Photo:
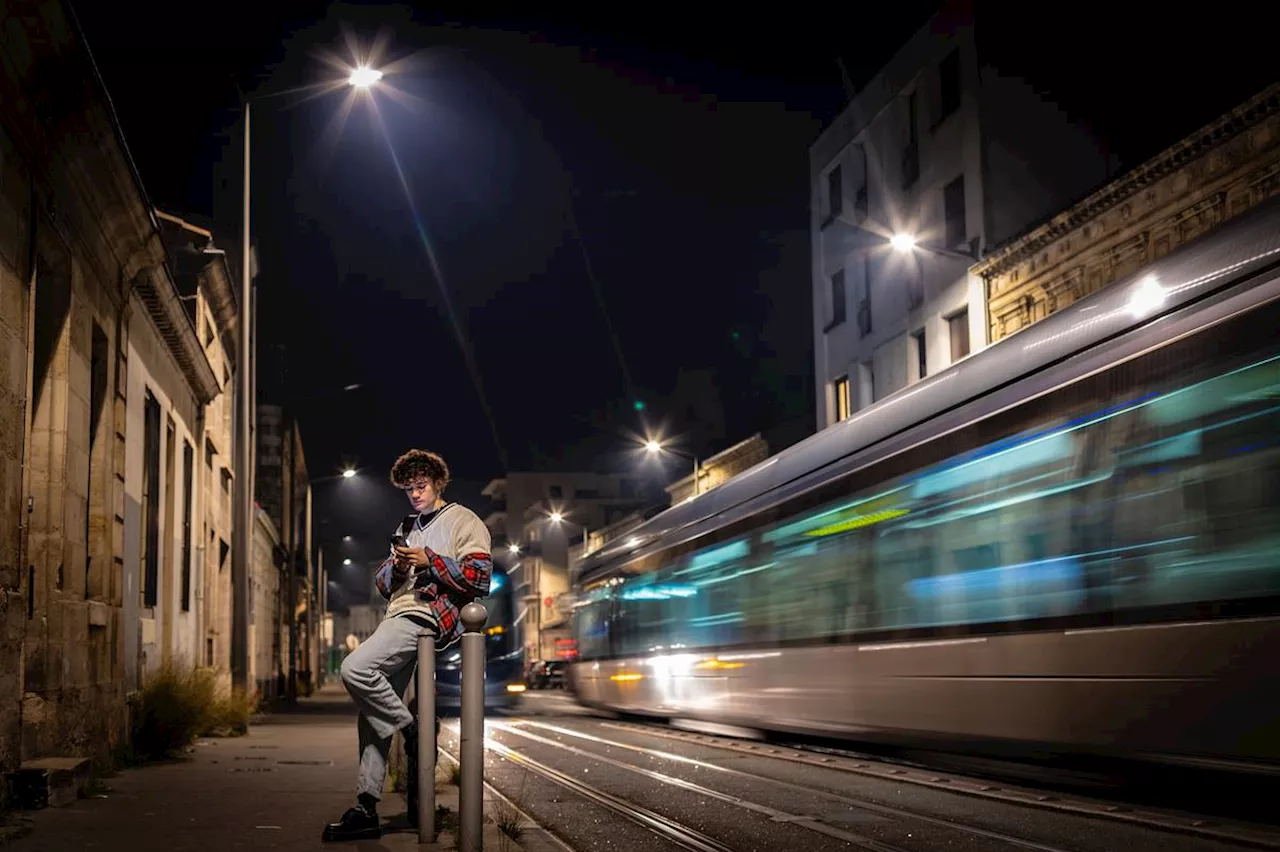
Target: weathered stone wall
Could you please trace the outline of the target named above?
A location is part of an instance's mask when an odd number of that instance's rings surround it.
[[[17,764],[20,752],[20,718],[22,687],[22,643],[26,620],[25,597],[19,592],[22,582],[22,525],[25,514],[22,485],[26,418],[30,256],[29,246],[31,207],[31,179],[6,133],[0,133],[0,768],[11,768]]]
[[[23,758],[51,755],[106,757],[122,743],[128,728],[126,663],[136,655],[138,587],[126,585],[125,554],[138,538],[127,534],[126,465],[129,433],[128,358],[130,291],[147,270],[153,300],[135,307],[168,325],[165,345],[153,328],[140,343],[174,350],[145,356],[155,370],[179,360],[174,405],[188,423],[196,418],[192,387],[209,388],[211,372],[190,345],[195,333],[172,321],[175,310],[160,285],[171,287],[155,219],[129,161],[90,59],[59,2],[12,0],[5,7],[0,70],[0,769],[11,769]],[[135,619],[124,619],[130,603]]]
[[[115,484],[113,411],[114,375],[110,367],[118,310],[109,291],[86,267],[57,228],[36,226],[35,312],[32,342],[32,419],[29,440],[30,467],[28,483],[31,511],[26,547],[26,588],[30,598],[30,618],[26,619],[23,656],[22,756],[83,755],[105,760],[126,736],[126,712],[118,643],[120,627],[118,586],[111,581],[119,550],[114,536]]]

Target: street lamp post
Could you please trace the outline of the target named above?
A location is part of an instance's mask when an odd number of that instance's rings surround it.
[[[233,498],[232,599],[231,663],[233,688],[247,691],[249,670],[248,649],[249,627],[248,620],[254,496],[254,450],[252,438],[256,407],[254,374],[256,370],[255,355],[251,331],[256,300],[256,294],[251,275],[251,100],[246,97],[243,104],[243,157],[240,327],[238,338],[238,365],[235,389],[237,406],[234,434],[237,473]],[[382,78],[382,71],[359,66],[349,75],[348,84],[359,89],[368,89]],[[290,655],[294,656],[296,645],[291,626]],[[294,697],[294,676],[291,663],[290,700]],[[293,584],[293,564],[289,568],[291,600]],[[291,611],[289,617],[292,626],[295,614]]]
[[[564,515],[558,511],[553,511],[548,518],[552,523],[558,525],[565,521]],[[583,524],[575,524],[582,528],[582,540],[584,552],[588,545],[588,539],[589,531],[587,526]]]
[[[916,248],[934,255],[966,261],[973,264],[975,258],[969,254],[948,249],[930,246],[921,243],[916,236],[902,231],[889,237],[889,243],[892,248],[901,253],[913,253]]]
[[[255,406],[251,397],[253,365],[250,332],[254,302],[251,277],[250,243],[250,106],[246,98],[243,108],[243,172],[241,313],[239,327],[236,388],[237,412],[235,423],[236,469],[233,529],[232,579],[233,595],[232,610],[231,663],[233,688],[248,691],[248,646],[249,580],[252,546],[252,512],[251,473],[254,457],[251,441],[251,423]]]
[[[298,670],[298,635],[296,569],[297,552],[296,547],[290,553],[287,590],[288,612],[288,635],[289,639],[287,681],[287,701],[291,704],[296,702]],[[314,584],[310,555],[310,536],[305,543],[309,585],[308,612],[308,646],[306,655],[310,664],[315,641]],[[347,467],[341,473],[309,480],[307,484],[305,501],[308,531],[310,526],[312,486],[336,480],[349,480],[357,476],[357,468]]]
[[[541,560],[538,560],[535,590],[537,594],[537,619],[538,651],[541,659],[543,652],[542,617],[543,590],[541,586],[542,572]],[[589,529],[586,524],[568,520],[563,512],[558,510],[553,510],[546,519],[554,526],[562,528],[567,523],[581,527],[582,536],[583,556],[587,552],[589,537]],[[567,541],[566,537],[565,570],[567,579],[571,588],[573,575],[570,565]]]
[[[685,453],[665,447],[662,443],[653,439],[649,439],[644,445],[647,452],[651,454],[656,454],[660,452],[668,452],[672,454],[692,461],[693,469],[693,496],[697,496],[700,492],[700,463],[698,458],[691,454]]]

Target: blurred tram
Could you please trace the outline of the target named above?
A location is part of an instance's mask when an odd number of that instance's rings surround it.
[[[912,746],[997,752],[1077,752],[1273,770],[1280,766],[1280,215],[1279,198],[1247,212],[1126,279],[848,418],[687,503],[669,509],[588,559],[579,575],[574,620],[579,657],[571,667],[571,685],[581,703],[619,712]]]
[[[478,600],[487,608],[488,616],[485,626],[486,669],[485,684],[485,710],[511,709],[517,706],[525,689],[523,681],[524,663],[523,643],[519,640],[519,626],[514,617],[514,593],[509,574],[496,564],[493,568],[489,596]],[[456,642],[447,649],[437,653],[436,663],[437,707],[439,711],[456,713],[460,707],[461,659],[461,642]]]

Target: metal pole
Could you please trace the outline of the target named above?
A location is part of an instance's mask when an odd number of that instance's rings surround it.
[[[296,448],[295,435],[295,419],[291,410],[285,416],[286,427],[283,439],[288,445],[282,453],[286,482],[288,515],[285,522],[289,525],[288,540],[287,626],[288,646],[286,700],[290,705],[295,704],[297,699],[297,574],[296,570],[298,549],[297,538],[298,519],[294,452]]]
[[[313,502],[313,490],[309,483],[306,492],[305,515],[305,537],[307,581],[307,589],[306,654],[304,663],[307,680],[308,694],[315,689],[314,657],[315,643],[315,567],[312,534]]]
[[[473,602],[463,608],[461,618],[465,631],[461,640],[462,669],[461,673],[459,823],[458,852],[482,852],[483,807],[484,701],[485,656],[483,627],[487,619],[487,611],[483,605]]]
[[[316,563],[312,573],[312,582],[309,606],[310,618],[309,624],[310,642],[309,664],[311,671],[311,686],[313,691],[318,690],[320,685],[321,639],[320,632],[322,628],[322,614],[320,610],[320,586],[323,563],[323,549],[316,549]]]
[[[435,719],[435,636],[427,631],[418,636],[418,649],[416,683],[415,689],[418,714],[417,771],[419,843],[433,843],[436,838],[435,814],[436,810],[434,781],[437,750]]]
[[[250,286],[250,108],[247,99],[244,105],[244,136],[242,270],[236,388],[237,399],[236,434],[236,467],[233,530],[232,579],[233,592],[232,613],[231,662],[233,687],[243,690],[248,689],[248,638],[249,580],[252,528],[252,496],[249,492],[252,463],[250,417],[251,410],[250,387],[251,357],[250,342],[252,302]]]
[[[323,565],[323,551],[320,555],[320,571],[318,591],[320,601],[318,607],[321,626],[320,631],[323,640],[319,646],[320,663],[318,667],[321,686],[327,678],[329,654],[332,643],[331,627],[331,623],[327,617],[327,570]]]
[[[693,456],[693,493],[696,497],[700,492],[699,483],[699,463],[697,458]]]

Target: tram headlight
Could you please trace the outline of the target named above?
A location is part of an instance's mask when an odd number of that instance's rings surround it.
[[[505,690],[509,693],[515,694],[524,693],[527,688],[525,684],[521,683],[508,683]]]

